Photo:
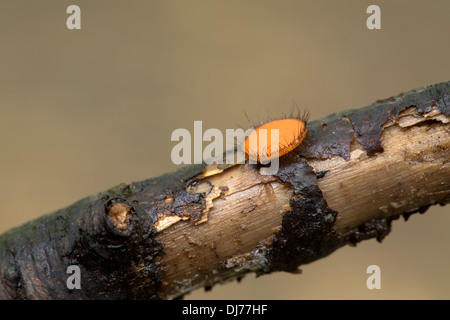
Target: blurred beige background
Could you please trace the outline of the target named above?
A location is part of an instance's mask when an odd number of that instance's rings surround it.
[[[280,111],[289,111],[293,98],[301,107],[310,109],[312,120],[331,113],[367,105],[379,98],[384,98],[425,85],[450,80],[449,1],[361,1],[255,1],[30,1],[1,1],[0,6],[0,232],[70,204],[83,197],[121,183],[141,180],[175,170],[170,158],[170,152],[175,143],[170,141],[171,132],[177,128],[193,129],[193,120],[203,120],[204,128],[235,128],[238,124],[246,126],[244,110],[254,119],[277,115]],[[374,240],[338,250],[329,257],[303,267],[302,275],[280,273],[257,278],[252,273],[241,281],[215,286],[210,293],[199,290],[187,295],[186,299],[333,299],[450,299],[450,226],[449,207],[434,207],[424,215],[413,215],[406,224],[402,219],[394,222],[392,233],[381,245]],[[366,289],[366,267],[372,264],[380,265],[382,274],[382,289],[373,291]],[[366,28],[366,9],[371,3],[381,6],[382,30],[371,31]],[[71,31],[66,28],[66,7],[74,3],[81,7],[82,30]]]

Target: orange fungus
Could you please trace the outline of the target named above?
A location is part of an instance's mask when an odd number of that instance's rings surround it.
[[[296,118],[287,118],[289,119],[273,120],[258,127],[247,136],[244,143],[244,151],[249,160],[254,160],[259,162],[266,161],[282,156],[290,152],[300,145],[307,133],[307,122]],[[278,130],[278,144],[273,141],[277,141],[276,136],[272,137],[273,129]]]

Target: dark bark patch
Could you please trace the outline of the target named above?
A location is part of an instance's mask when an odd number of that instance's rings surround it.
[[[383,152],[383,148],[381,144],[381,135],[384,123],[388,120],[398,118],[399,113],[409,107],[415,107],[421,114],[426,113],[431,111],[433,106],[437,107],[440,111],[446,115],[450,115],[450,103],[449,98],[450,82],[444,82],[418,89],[382,100],[378,100],[372,104],[363,108],[341,112],[322,119],[308,122],[308,133],[304,141],[294,152],[307,158],[327,159],[333,156],[340,156],[348,161],[350,154],[350,144],[354,137],[359,141],[369,156],[378,153]]]
[[[398,117],[399,113],[409,107],[414,107],[422,114],[431,111],[432,106],[437,106],[442,113],[450,115],[450,103],[448,97],[448,93],[450,90],[450,84],[448,83],[441,83],[410,91],[410,92],[383,100],[378,100],[373,104],[363,108],[344,112],[345,116],[349,118],[353,125],[357,140],[361,143],[369,156],[379,152],[383,152],[381,141],[381,135],[384,123],[389,119],[394,119]]]
[[[269,257],[270,271],[285,271],[292,272],[296,271],[298,266],[318,259],[328,255],[338,248],[345,244],[333,227],[337,212],[329,208],[317,183],[316,175],[311,167],[304,161],[294,162],[281,164],[279,171],[276,176],[283,182],[292,185],[294,190],[294,194],[290,200],[290,206],[293,210],[286,212],[283,216],[281,229],[277,231],[273,240],[271,249],[268,255]]]
[[[349,245],[356,246],[356,244],[364,240],[376,238],[379,243],[390,233],[392,220],[398,219],[398,215],[393,217],[384,218],[376,219],[372,219],[365,222],[361,225],[356,228],[350,230],[343,235],[343,236]]]
[[[316,172],[316,178],[319,179],[320,179],[326,176],[326,175],[329,171],[330,170],[326,170],[324,171],[320,171]]]
[[[205,167],[204,165],[194,165],[182,168],[170,174],[140,182],[133,183],[133,191],[123,195],[131,202],[138,202],[140,207],[151,217],[156,221],[161,214],[168,215],[175,215],[187,217],[194,223],[201,220],[203,211],[206,208],[205,195],[211,191],[212,185],[207,188],[200,187],[208,183],[192,179],[202,172]]]
[[[132,185],[134,186],[133,191],[130,195],[130,197],[134,194],[138,194],[142,197],[148,199],[154,199],[162,194],[166,193],[166,190],[173,190],[183,188],[189,180],[201,173],[202,173],[206,166],[205,164],[200,164],[196,165],[191,165],[183,167],[179,169],[172,173],[164,174],[158,177],[153,178],[138,182],[134,182]]]
[[[432,205],[426,205],[414,210],[403,213],[402,215],[404,219],[404,221],[407,221],[412,214],[418,213],[422,214],[426,212],[430,207]]]
[[[308,123],[308,133],[304,141],[297,149],[297,153],[305,157],[313,157],[323,159],[330,158],[335,155],[340,156],[347,160],[350,158],[350,144],[354,136],[352,124],[347,121],[343,120],[335,115],[333,115],[318,121],[313,121]]]
[[[158,291],[162,283],[162,267],[155,262],[156,257],[163,253],[162,245],[154,239],[155,233],[152,228],[154,221],[141,207],[124,198],[115,198],[103,197],[90,204],[80,227],[81,233],[72,253],[66,258],[68,262],[80,266],[82,275],[82,290],[72,292],[75,297],[102,299],[158,299]],[[122,215],[118,222],[111,221],[111,215]],[[90,297],[90,292],[96,293]]]

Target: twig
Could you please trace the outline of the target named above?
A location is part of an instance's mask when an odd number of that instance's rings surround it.
[[[235,165],[228,168],[200,165],[190,166],[170,174],[140,182],[118,186],[100,194],[81,200],[73,205],[0,235],[0,299],[169,299],[178,297],[196,288],[241,277],[250,271],[259,274],[277,271],[298,272],[298,266],[326,256],[345,244],[354,244],[365,239],[375,238],[380,241],[389,233],[392,220],[402,215],[407,219],[413,212],[422,212],[432,204],[448,204],[450,197],[450,103],[448,98],[450,81],[411,91],[396,97],[378,101],[367,107],[343,112],[308,123],[308,135],[303,144],[287,157],[281,158],[279,172],[272,176],[260,175],[258,165]],[[68,265],[80,266],[81,289],[67,289]]]

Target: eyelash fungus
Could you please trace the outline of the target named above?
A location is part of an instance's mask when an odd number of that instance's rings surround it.
[[[307,122],[310,115],[305,111],[301,116],[299,111],[296,117],[290,116],[287,118],[270,121],[257,127],[244,141],[244,149],[246,156],[248,159],[260,162],[266,161],[277,158],[287,154],[299,146],[307,135]],[[272,129],[279,129],[279,141],[278,146],[271,146],[271,135],[270,133]],[[259,143],[260,133],[266,135],[265,143]],[[255,149],[254,146],[250,146],[250,141],[257,141]]]

